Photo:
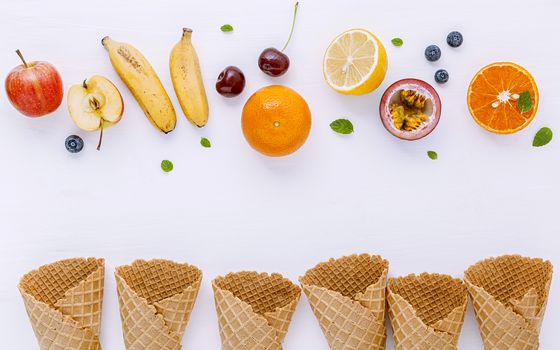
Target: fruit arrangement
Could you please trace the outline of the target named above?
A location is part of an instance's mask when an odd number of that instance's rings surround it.
[[[525,68],[509,61],[489,64],[476,73],[468,89],[467,103],[470,113],[477,124],[492,133],[509,134],[522,130],[536,117],[539,101],[539,92],[534,79]],[[271,85],[258,90],[248,98],[241,113],[241,128],[248,145],[263,155],[277,157],[290,155],[302,147],[310,133],[312,122],[311,112],[304,98],[290,87]],[[347,95],[365,95],[380,87],[387,75],[389,58],[382,41],[367,29],[349,29],[335,37],[325,51],[322,67],[326,85],[339,93]],[[387,131],[399,139],[411,141],[424,138],[434,131],[442,115],[442,102],[435,88],[423,80],[409,78],[392,83],[383,94],[379,106],[380,119]],[[146,57],[132,45],[114,40],[107,35],[101,41],[116,72],[132,94],[150,122],[158,130],[167,134],[175,129],[177,122],[176,112],[164,85]],[[14,107],[25,116],[34,118],[44,116],[57,110],[63,99],[62,77],[51,63],[40,61],[27,62],[18,49],[17,54],[22,62],[9,73],[5,81],[6,94]],[[94,75],[80,83],[70,86],[67,96],[68,114],[80,130],[99,132],[98,151],[101,147],[104,130],[118,123],[124,115],[124,101],[120,92],[112,82],[101,75]],[[209,105],[198,56],[192,42],[193,30],[184,27],[180,39],[169,53],[169,71],[174,90],[184,115],[191,124],[202,129],[209,121]],[[261,71],[272,78],[287,74],[291,63],[286,51],[294,34],[299,4],[295,2],[292,25],[287,41],[281,50],[271,47],[264,49],[258,57],[257,64]],[[219,73],[215,85],[216,92],[227,99],[242,95],[246,85],[246,76],[238,66],[229,65]],[[425,60],[436,66],[445,51],[433,43],[424,49]],[[338,134],[351,134],[355,130],[349,119],[338,119],[329,125]],[[80,135],[70,135],[65,141],[65,148],[72,153],[78,153],[85,147]],[[459,31],[451,31],[444,40],[453,51],[463,45],[464,37]],[[534,138],[533,145],[539,148],[552,140],[552,130],[543,127]],[[434,81],[441,86],[449,81],[450,75],[446,69],[438,67],[434,74]],[[404,46],[404,39],[394,37],[390,42],[396,47]],[[204,148],[211,148],[211,142],[202,136],[200,143]],[[233,26],[226,24],[220,28],[225,33],[234,32]],[[428,151],[430,159],[437,160],[437,152]],[[170,172],[174,167],[161,165],[165,172]]]

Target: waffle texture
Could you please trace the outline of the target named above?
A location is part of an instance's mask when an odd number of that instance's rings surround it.
[[[464,320],[468,300],[466,286],[459,280],[447,275],[422,273],[424,274],[389,279],[387,295],[389,314],[393,331],[393,336],[396,350],[456,350],[460,333]]]
[[[301,294],[300,288],[287,279],[276,273],[271,274],[252,272],[229,273],[222,277],[217,277],[212,283],[215,297],[215,301],[223,350],[281,350],[283,340],[287,332],[294,312]]]
[[[182,264],[167,260],[138,260],[129,265],[117,267],[115,274],[125,345],[127,350],[181,350],[181,343],[189,318],[197,297],[202,278],[202,272],[197,267],[187,264]]]
[[[386,288],[389,263],[380,257],[363,254],[343,257],[338,259],[331,259],[327,262],[321,263],[306,272],[304,276],[300,278],[300,282],[331,349],[336,350],[380,350],[385,349],[386,339],[385,317],[386,297]]]
[[[552,263],[539,259],[533,259],[516,255],[508,255],[495,258],[491,258],[478,262],[465,271],[465,282],[472,300],[481,335],[486,349],[493,350],[535,350],[539,348],[539,333],[544,316],[553,272]]]
[[[92,258],[77,258],[58,261],[41,267],[23,276],[18,286],[20,291],[35,334],[42,350],[100,350],[99,334],[101,317],[104,283],[104,260]]]

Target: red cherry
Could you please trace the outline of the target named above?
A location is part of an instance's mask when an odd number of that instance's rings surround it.
[[[244,89],[246,83],[244,74],[238,67],[232,66],[227,66],[219,75],[216,84],[216,89],[219,94],[225,97],[234,97],[240,95]]]
[[[259,68],[266,74],[273,77],[283,76],[288,71],[290,64],[290,59],[284,52],[291,40],[294,31],[299,2],[296,2],[294,9],[294,12],[292,26],[289,37],[284,47],[280,50],[271,47],[264,50],[260,55],[258,61]]]
[[[282,52],[274,48],[267,48],[261,53],[259,57],[258,64],[261,70],[266,74],[273,77],[277,77],[283,75],[288,71],[290,64],[290,60],[288,56]]]

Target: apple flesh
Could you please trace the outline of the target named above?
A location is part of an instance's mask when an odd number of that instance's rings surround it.
[[[63,83],[60,75],[54,66],[46,62],[39,61],[35,61],[27,63],[18,49],[16,52],[23,63],[13,69],[8,75],[5,81],[5,87],[8,98],[12,105],[20,112],[26,116],[35,118],[49,114],[55,111],[61,104],[63,97]]]
[[[71,86],[68,93],[68,108],[70,116],[78,127],[83,130],[90,131],[100,130],[100,137],[97,149],[100,150],[103,134],[103,130],[117,123],[121,120],[124,110],[124,105],[122,97],[119,91],[111,81],[104,77],[96,75],[81,83]]]

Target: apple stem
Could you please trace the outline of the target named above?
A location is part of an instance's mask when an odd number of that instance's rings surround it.
[[[99,151],[101,147],[103,136],[103,129],[104,131],[103,125],[103,121],[102,121],[100,129],[100,134],[99,141],[97,146],[97,150]]]
[[[284,52],[291,40],[292,36],[293,35],[296,21],[299,4],[299,2],[296,2],[294,10],[293,20],[291,29],[289,37],[287,41],[281,51],[282,52]]]
[[[25,68],[29,68],[29,66],[25,60],[20,50],[18,49],[17,48],[16,52],[19,57],[23,63],[23,64]]]

